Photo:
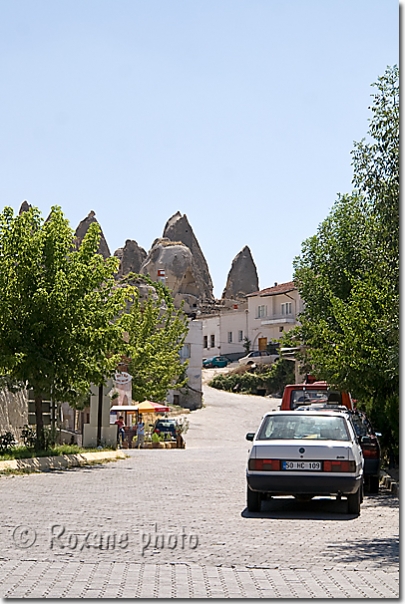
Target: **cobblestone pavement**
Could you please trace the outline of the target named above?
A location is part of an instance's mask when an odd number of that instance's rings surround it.
[[[366,496],[359,518],[346,513],[347,502],[320,498],[304,504],[286,497],[267,502],[260,514],[246,511],[245,467],[249,443],[244,440],[245,433],[256,429],[263,413],[278,406],[279,400],[219,392],[205,386],[204,408],[189,415],[190,429],[186,436],[187,449],[130,451],[128,459],[104,465],[38,474],[0,477],[1,500],[0,519],[0,596],[18,598],[101,597],[108,598],[187,597],[394,598],[399,596],[398,577],[398,500],[384,491],[378,496]]]

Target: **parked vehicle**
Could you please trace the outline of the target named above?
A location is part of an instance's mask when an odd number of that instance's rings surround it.
[[[243,357],[238,360],[239,364],[243,365],[262,364],[271,364],[275,362],[280,356],[276,354],[270,354],[266,351],[253,351],[244,357]]]
[[[262,501],[269,496],[292,495],[299,500],[309,500],[318,495],[347,497],[349,513],[359,514],[363,491],[363,454],[352,424],[349,420],[347,413],[335,412],[308,411],[281,412],[269,412],[264,416],[256,434],[248,433],[246,438],[254,443],[249,455],[247,471],[247,507],[250,512],[260,511]]]
[[[159,435],[168,433],[174,438],[176,438],[177,422],[175,419],[166,418],[162,419],[158,419],[155,424],[152,430],[152,434],[155,433]]]
[[[298,407],[297,411],[336,411],[346,413],[352,424],[362,450],[364,461],[364,482],[367,487],[369,492],[377,494],[379,491],[380,465],[381,461],[381,451],[378,438],[381,434],[375,432],[366,416],[363,412],[356,410],[349,410],[344,406],[328,403],[324,404],[313,404],[308,406]]]
[[[222,368],[227,366],[230,362],[226,357],[222,356],[215,356],[203,360],[203,368],[210,368],[215,367]]]
[[[375,432],[371,424],[365,414],[358,411],[352,412],[352,420],[357,436],[359,437],[364,459],[364,476],[366,484],[370,493],[378,494],[379,490],[381,458],[381,450],[378,438],[382,433]]]
[[[324,381],[315,381],[317,382],[289,385],[285,386],[280,410],[293,410],[305,405],[330,403],[342,405],[351,411],[354,407],[350,393],[342,391],[342,392],[333,389]]]

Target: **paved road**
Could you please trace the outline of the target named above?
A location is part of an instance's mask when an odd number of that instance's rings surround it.
[[[245,504],[245,466],[249,443],[243,439],[246,432],[255,430],[263,413],[278,406],[279,400],[219,392],[205,386],[204,408],[190,414],[190,429],[186,436],[187,448],[183,450],[150,450],[132,451],[126,460],[100,466],[39,474],[1,477],[0,542],[0,595],[4,597],[146,597],[295,597],[388,598],[398,597],[398,501],[387,493],[366,497],[359,518],[346,514],[346,501],[318,499],[306,504],[285,498],[266,503],[261,513],[248,513]]]

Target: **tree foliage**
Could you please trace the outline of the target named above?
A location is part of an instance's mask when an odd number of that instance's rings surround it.
[[[114,274],[117,269],[117,258],[104,259],[97,252],[101,230],[97,224],[91,225],[79,249],[75,245],[75,237],[60,208],[54,206],[47,220],[43,220],[38,210],[34,208],[15,216],[11,208],[6,207],[0,215],[0,372],[10,380],[23,383],[34,390],[36,409],[38,448],[43,445],[42,397],[51,395],[53,400],[72,402],[88,393],[90,381],[99,384],[114,369],[119,358],[117,343],[121,340],[121,329],[114,319],[125,306],[128,291],[115,288]]]
[[[135,401],[141,402],[148,399],[158,403],[166,398],[168,389],[183,387],[187,381],[185,374],[188,361],[181,362],[180,352],[183,347],[185,338],[188,332],[188,318],[182,310],[175,308],[170,291],[162,284],[151,281],[147,276],[131,274],[127,276],[122,283],[133,283],[135,287],[129,310],[121,319],[121,326],[128,335],[128,341],[124,349],[125,355],[131,359],[128,369],[133,378],[132,383],[132,396]],[[139,287],[148,292],[142,297]]]
[[[398,67],[388,68],[375,85],[378,91],[373,96],[372,115],[367,140],[356,143],[353,151],[354,189],[351,194],[339,196],[329,215],[318,228],[317,234],[303,242],[301,255],[294,260],[294,278],[306,306],[300,317],[301,324],[291,335],[305,345],[304,361],[311,366],[317,375],[335,385],[352,391],[366,406],[388,440],[398,437],[399,340],[399,106]]]

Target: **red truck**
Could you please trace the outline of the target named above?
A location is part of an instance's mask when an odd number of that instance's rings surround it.
[[[293,410],[299,407],[317,403],[319,404],[332,403],[345,406],[348,410],[354,410],[354,405],[350,393],[346,392],[341,392],[333,389],[324,381],[312,381],[309,377],[309,381],[301,384],[287,385],[284,390],[282,401],[280,408],[281,411],[288,410]]]

